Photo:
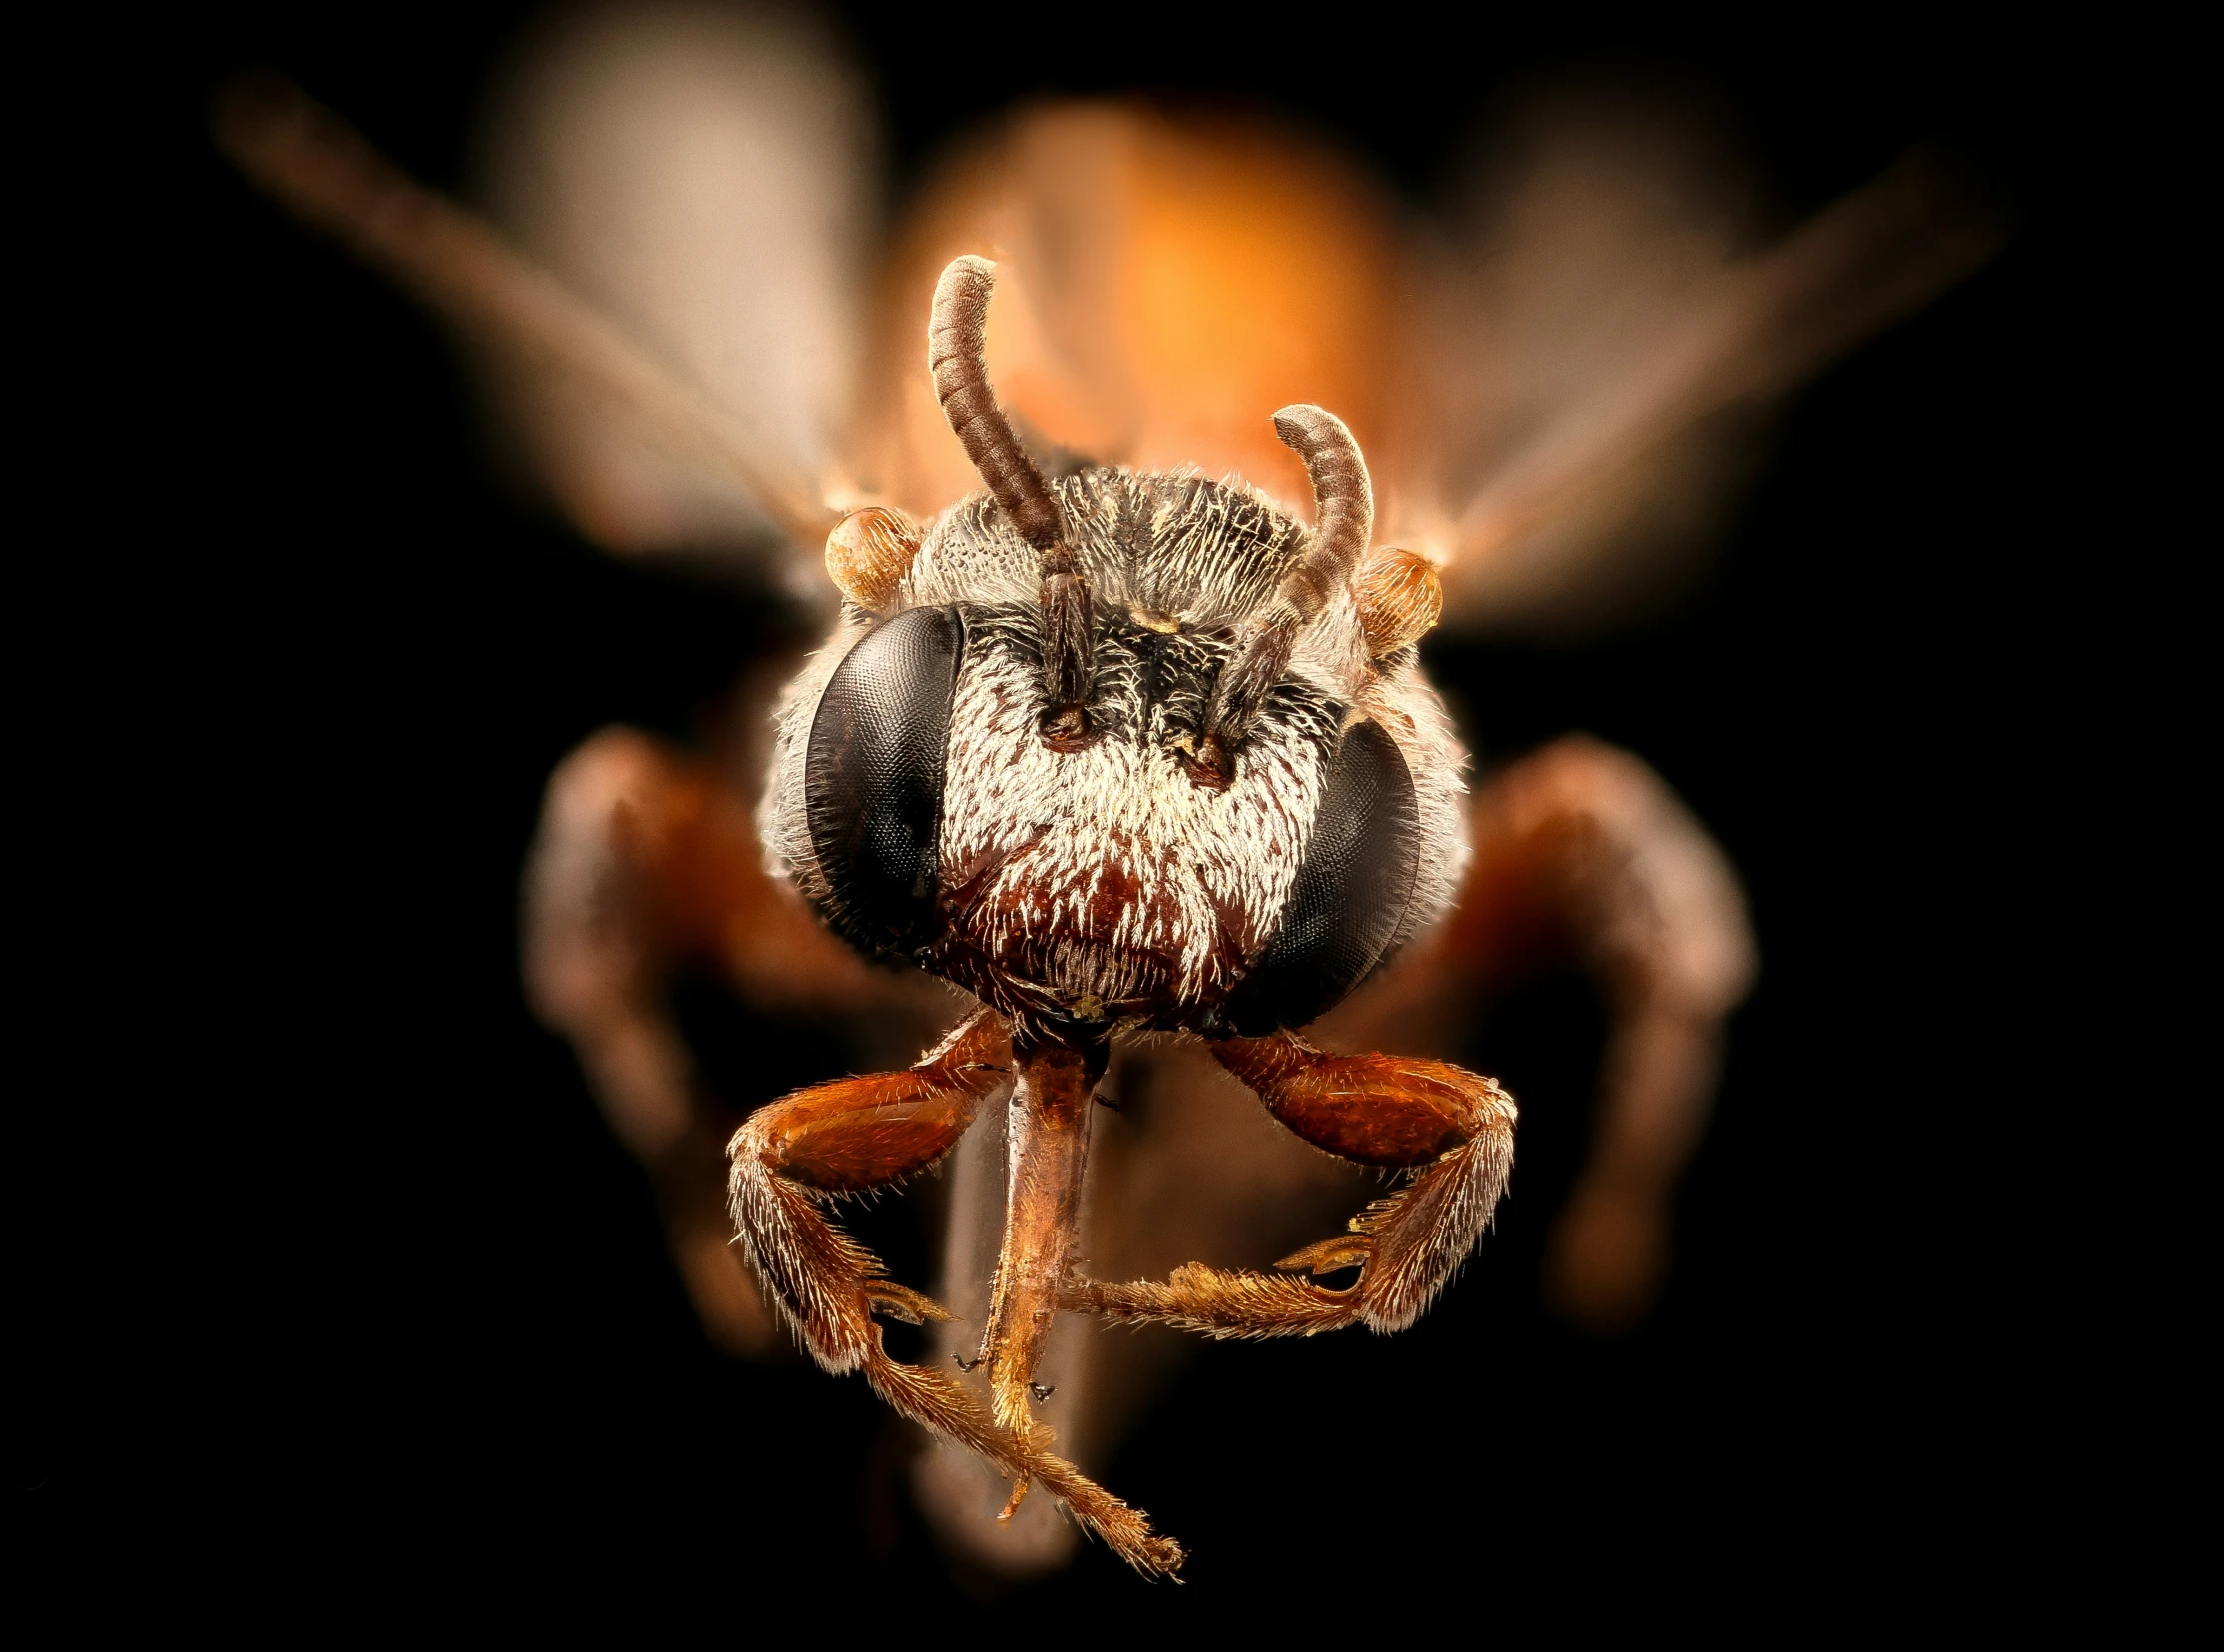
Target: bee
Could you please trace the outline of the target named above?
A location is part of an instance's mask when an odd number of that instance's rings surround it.
[[[299,93],[247,86],[220,108],[219,138],[254,179],[460,323],[540,477],[589,536],[623,554],[718,551],[823,615],[827,641],[749,719],[765,729],[754,808],[730,769],[621,730],[597,736],[554,775],[529,880],[525,965],[540,1013],[571,1039],[615,1129],[667,1189],[674,1251],[707,1324],[746,1349],[781,1324],[829,1372],[853,1372],[939,1443],[919,1465],[920,1499],[956,1543],[1019,1566],[1054,1564],[1068,1542],[1048,1502],[1147,1576],[1177,1575],[1182,1548],[1084,1470],[1134,1398],[1083,1324],[1159,1324],[1221,1338],[1405,1329],[1482,1241],[1512,1170],[1517,1104],[1495,1080],[1430,1057],[1467,1011],[1552,932],[1604,981],[1615,1018],[1597,1146],[1553,1255],[1560,1298],[1602,1321],[1640,1311],[1661,1270],[1662,1212],[1704,1115],[1725,1025],[1757,966],[1734,870],[1700,825],[1638,758],[1573,738],[1468,787],[1469,755],[1418,654],[1434,627],[1572,623],[1661,577],[1739,469],[1742,414],[1969,269],[1988,247],[1917,169],[1894,172],[1772,247],[1743,245],[1725,208],[1667,185],[1649,133],[1583,108],[1534,126],[1499,170],[1478,227],[1413,230],[1340,158],[1264,125],[1103,104],[1034,107],[954,159],[888,240],[868,299],[863,127],[840,59],[790,23],[701,11],[580,14],[544,35],[511,84],[490,171],[496,226],[417,188]],[[834,1007],[923,1056],[768,1101],[729,1134],[706,1105],[661,991],[674,967],[706,955],[757,1005]],[[841,1223],[841,1205],[947,1164],[952,1185],[944,1277],[932,1293],[897,1280]],[[1225,1255],[1262,1206],[1307,1218],[1351,1184],[1228,1124],[1238,1103],[1338,1162],[1396,1176],[1394,1189],[1267,1268],[1162,1253],[1177,1244]],[[1170,1127],[1094,1155],[1109,1075]],[[888,1319],[933,1328],[917,1363],[888,1351]]]

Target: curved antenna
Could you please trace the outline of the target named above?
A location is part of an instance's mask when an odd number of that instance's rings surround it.
[[[1285,572],[1277,594],[1300,614],[1300,623],[1309,623],[1325,606],[1335,591],[1348,585],[1372,538],[1374,511],[1371,479],[1358,443],[1342,420],[1317,406],[1297,403],[1274,413],[1276,435],[1304,461],[1315,494],[1316,518],[1313,543]]]
[[[985,357],[985,324],[997,266],[984,258],[968,255],[956,258],[945,268],[936,285],[929,329],[929,363],[938,399],[953,432],[988,489],[1025,540],[1039,552],[1051,552],[1063,539],[1063,521],[1043,476],[1020,443],[989,386]]]
[[[1226,755],[1250,730],[1269,693],[1285,672],[1300,632],[1320,614],[1337,590],[1348,586],[1371,541],[1374,513],[1371,480],[1358,443],[1340,419],[1317,406],[1298,403],[1274,413],[1276,435],[1304,460],[1315,493],[1316,523],[1311,543],[1286,569],[1272,599],[1247,623],[1245,643],[1220,674],[1204,726],[1208,763],[1224,768]]]
[[[1062,513],[1040,470],[1025,451],[989,386],[985,355],[985,323],[997,267],[988,260],[966,254],[951,261],[937,282],[929,329],[929,363],[938,399],[954,434],[1001,509],[1038,556],[1045,684],[1049,703],[1043,727],[1053,741],[1077,739],[1086,732],[1085,708],[1092,680],[1092,604],[1089,583],[1066,542]]]

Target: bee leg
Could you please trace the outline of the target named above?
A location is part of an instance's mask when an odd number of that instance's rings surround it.
[[[1086,1050],[1060,1041],[1037,1042],[1015,1035],[1018,1082],[1010,1111],[1011,1153],[1005,1233],[994,1282],[984,1344],[995,1413],[1001,1424],[1024,1435],[1035,1428],[1028,1401],[1047,1399],[1049,1390],[1035,1391],[1034,1379],[1054,1322],[1074,1234],[1079,1225],[1082,1185],[1093,1114],[1093,1089],[1104,1068],[1109,1047],[1101,1040]]]
[[[1212,1047],[1221,1063],[1258,1094],[1279,1121],[1313,1145],[1359,1164],[1412,1169],[1414,1178],[1401,1190],[1353,1219],[1346,1234],[1306,1248],[1278,1263],[1279,1273],[1227,1270],[1189,1263],[1164,1280],[1116,1283],[1072,1279],[1061,1296],[1061,1306],[1126,1323],[1163,1322],[1219,1338],[1309,1335],[1361,1322],[1384,1334],[1410,1326],[1465,1259],[1487,1227],[1510,1174],[1516,1108],[1495,1081],[1443,1063],[1384,1055],[1337,1056],[1318,1051],[1290,1033],[1226,1041]],[[1357,1267],[1359,1276],[1347,1287],[1331,1289],[1289,1272],[1327,1276]]]
[[[993,1012],[982,1009],[909,1070],[834,1082],[798,1092],[757,1111],[731,1140],[730,1208],[740,1241],[770,1297],[820,1366],[837,1374],[861,1369],[878,1396],[905,1417],[984,1456],[1018,1488],[1038,1481],[1129,1563],[1149,1575],[1171,1575],[1183,1559],[1177,1543],[1151,1533],[1146,1518],[1047,1450],[1034,1429],[1015,1429],[994,1419],[952,1375],[902,1363],[885,1353],[875,1311],[916,1322],[947,1316],[939,1304],[883,1278],[879,1260],[831,1222],[826,1207],[838,1195],[885,1187],[933,1164],[958,1143],[983,1103],[1008,1093],[1014,1081],[1004,1028]]]
[[[729,1203],[740,1242],[772,1298],[813,1357],[830,1372],[848,1372],[869,1363],[880,1342],[871,1317],[876,1309],[913,1323],[948,1317],[932,1300],[884,1280],[878,1260],[828,1220],[825,1207],[837,1196],[889,1187],[943,1158],[971,1125],[981,1102],[1011,1087],[1004,1034],[994,1013],[981,1009],[913,1067],[901,1072],[841,1080],[797,1092],[756,1111],[729,1144]]]
[[[657,1192],[673,1256],[706,1332],[729,1352],[758,1356],[778,1346],[779,1325],[733,1250],[723,1192],[732,1115],[704,1089],[666,1002],[666,982],[677,966],[696,959],[708,964],[758,1009],[876,1007],[869,973],[764,874],[749,801],[714,767],[633,730],[611,729],[595,735],[570,755],[551,777],[526,879],[522,952],[527,987],[535,1014],[572,1044],[591,1090],[616,1135],[645,1167]]]
[[[1721,849],[1655,772],[1626,752],[1579,735],[1563,739],[1512,765],[1480,790],[1472,813],[1475,856],[1435,974],[1468,1002],[1533,967],[1541,954],[1573,951],[1601,984],[1611,1015],[1590,1158],[1552,1232],[1545,1268],[1546,1296],[1563,1314],[1600,1330],[1620,1329],[1643,1315],[1665,1275],[1673,1192],[1705,1126],[1717,1078],[1724,1022],[1751,985],[1756,949],[1736,876]]]

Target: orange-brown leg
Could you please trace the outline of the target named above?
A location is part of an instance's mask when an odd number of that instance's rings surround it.
[[[814,1086],[758,1111],[731,1141],[730,1208],[739,1239],[766,1290],[816,1360],[832,1373],[862,1370],[877,1394],[902,1415],[983,1455],[1019,1488],[1038,1480],[1128,1562],[1149,1575],[1170,1575],[1182,1561],[1178,1544],[1151,1533],[1145,1517],[1046,1450],[1048,1440],[1026,1415],[1023,1396],[1016,1415],[991,1417],[951,1375],[898,1362],[886,1353],[872,1315],[877,1310],[914,1323],[947,1315],[927,1297],[886,1280],[875,1257],[831,1222],[825,1207],[837,1196],[888,1186],[932,1164],[957,1144],[983,1102],[1008,1092],[1013,1082],[1005,1033],[996,1015],[982,1009],[910,1070]],[[1020,1370],[1033,1343],[1016,1322],[1030,1318],[1024,1287],[1006,1313],[1006,1365]]]
[[[1320,1052],[1290,1033],[1260,1039],[1223,1041],[1213,1052],[1291,1131],[1332,1153],[1365,1165],[1416,1170],[1408,1186],[1354,1218],[1347,1234],[1305,1248],[1277,1264],[1280,1275],[1185,1265],[1164,1281],[1070,1281],[1060,1305],[1124,1322],[1165,1322],[1218,1337],[1309,1335],[1361,1322],[1383,1334],[1403,1329],[1415,1320],[1466,1258],[1488,1225],[1511,1170],[1515,1106],[1494,1081],[1439,1062],[1382,1055],[1339,1056]],[[1347,1288],[1330,1289],[1289,1273],[1333,1274],[1357,1266],[1360,1276]]]
[[[733,1112],[704,1093],[664,995],[671,971],[692,960],[709,964],[759,1009],[797,1005],[888,1008],[870,973],[765,874],[748,804],[714,767],[631,730],[613,729],[597,734],[566,759],[551,779],[526,881],[524,963],[533,1006],[576,1049],[589,1086],[616,1134],[647,1169],[658,1194],[674,1258],[707,1333],[729,1351],[755,1355],[778,1344],[778,1326],[733,1250],[722,1191]],[[738,1109],[757,1098],[734,1097]]]
[[[888,1187],[934,1164],[955,1146],[985,1100],[1011,1085],[1004,1035],[994,1013],[981,1009],[913,1067],[901,1072],[841,1080],[800,1091],[760,1109],[731,1139],[729,1206],[739,1240],[773,1299],[815,1360],[832,1373],[852,1371],[869,1362],[880,1343],[871,1317],[876,1306],[912,1324],[946,1315],[927,1298],[883,1278],[877,1259],[830,1222],[823,1209],[832,1197]]]
[[[1033,1383],[1052,1329],[1078,1224],[1096,1084],[1109,1049],[1102,1041],[1086,1050],[1059,1041],[1040,1043],[1015,1035],[1018,1081],[1012,1098],[1005,1230],[981,1354],[987,1363],[994,1415],[1001,1427],[1048,1445],[1051,1431],[1036,1421],[1029,1401],[1050,1397]],[[1027,1480],[1016,1480],[1000,1520],[1009,1521],[1026,1493]]]
[[[1476,855],[1436,963],[1437,979],[1487,991],[1557,950],[1572,950],[1602,984],[1612,1016],[1590,1158],[1554,1230],[1546,1261],[1546,1295],[1565,1315],[1604,1331],[1627,1326],[1648,1308],[1666,1271],[1673,1191],[1705,1127],[1719,1066],[1724,1023],[1755,974],[1755,947],[1735,874],[1718,846],[1654,771],[1629,754],[1584,737],[1570,737],[1515,763],[1481,790],[1472,813]]]
[[[1103,1069],[1103,1050],[1084,1052],[1063,1044],[1015,1050],[1020,1078],[1013,1097],[1006,1226],[983,1346],[998,1421],[1019,1432],[1031,1427],[1030,1388],[1058,1307],[1058,1297],[1078,1224],[1096,1081]]]

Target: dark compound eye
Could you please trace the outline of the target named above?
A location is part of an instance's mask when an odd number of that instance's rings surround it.
[[[1280,1027],[1303,1027],[1345,997],[1374,969],[1402,924],[1414,885],[1419,850],[1417,809],[1412,778],[1395,743],[1377,723],[1363,719],[1345,732],[1329,770],[1313,832],[1276,936],[1257,965],[1226,1002],[1224,1018],[1241,1036],[1260,1037]]]
[[[846,940],[875,956],[904,955],[930,938],[936,899],[937,852],[948,734],[964,631],[954,608],[920,608],[905,612],[858,643],[834,671],[814,716],[806,757],[804,798],[812,843],[831,892],[829,919]]]

